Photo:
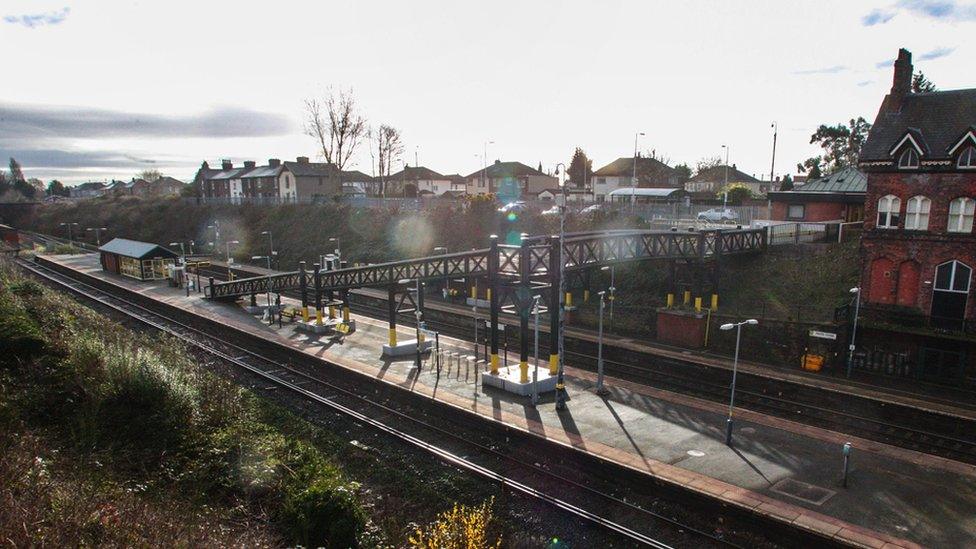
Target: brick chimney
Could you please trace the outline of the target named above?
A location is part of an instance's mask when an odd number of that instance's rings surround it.
[[[254,169],[256,166],[256,162],[254,161],[245,161],[243,166],[247,169]]]
[[[308,164],[309,162],[309,158],[304,156],[301,156],[296,159],[299,164]]]
[[[228,170],[233,169],[233,164],[231,160],[227,159],[223,159],[222,162],[222,169],[224,170]]]
[[[884,103],[882,109],[885,112],[893,113],[900,112],[904,98],[911,93],[911,87],[913,75],[912,54],[907,49],[901,48],[894,64],[893,84],[891,90]]]
[[[274,168],[279,167],[280,165],[280,159],[269,159],[268,162],[269,167]]]

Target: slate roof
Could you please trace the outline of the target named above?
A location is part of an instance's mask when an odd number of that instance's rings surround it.
[[[232,168],[234,169],[220,171],[214,174],[207,178],[211,180],[224,180],[235,179],[239,177],[251,169],[247,168],[240,167],[242,168]]]
[[[911,130],[915,139],[921,139],[920,146],[929,151],[922,159],[948,159],[948,150],[976,124],[976,88],[969,89],[909,94],[903,96],[900,111],[888,112],[883,105],[860,152],[860,161],[891,161],[890,150]]]
[[[621,187],[610,192],[609,195],[615,197],[625,197],[634,196],[641,197],[664,198],[675,196],[678,197],[685,195],[683,189],[677,188],[645,188]]]
[[[254,168],[242,175],[242,178],[252,178],[273,177],[277,177],[281,170],[281,166],[274,167],[268,166],[261,166]]]
[[[851,167],[847,167],[824,177],[810,181],[800,186],[795,187],[794,191],[780,191],[783,192],[802,192],[806,193],[813,192],[838,193],[865,193],[867,185],[867,178],[865,174],[856,168]]]
[[[617,176],[633,176],[634,168],[634,157],[621,157],[607,165],[593,172],[594,176],[612,177]],[[669,177],[676,174],[673,168],[654,158],[639,156],[637,159],[637,167],[638,175],[661,175],[665,177]]]
[[[297,177],[310,176],[320,176],[327,177],[334,173],[336,168],[334,164],[328,163],[303,163],[292,161],[285,161],[282,164]]]
[[[501,162],[496,160],[493,164],[487,166],[485,170],[488,179],[508,177],[517,177],[527,175],[545,176],[545,174],[536,169],[517,161],[509,162]],[[469,179],[481,176],[483,169],[479,169],[466,176]]]
[[[121,238],[115,238],[100,247],[99,251],[112,253],[127,257],[138,259],[143,259],[149,257],[179,257],[177,254],[160,245]]]
[[[725,177],[726,165],[720,165],[704,170],[688,180],[694,182],[703,181],[707,182],[718,181],[724,181]],[[759,183],[759,180],[738,170],[734,165],[728,168],[728,180],[730,183],[739,182],[751,182]]]
[[[446,180],[446,177],[426,167],[413,167],[407,166],[402,170],[394,174],[390,175],[388,179],[393,180],[406,180],[410,181],[425,180]]]
[[[341,180],[344,182],[352,182],[356,183],[367,182],[372,182],[374,178],[362,172],[355,170],[351,170],[345,171],[345,170],[341,172]]]

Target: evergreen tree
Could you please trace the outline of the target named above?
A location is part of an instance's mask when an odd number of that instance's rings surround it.
[[[926,75],[920,71],[913,75],[912,84],[911,83],[913,93],[922,93],[938,91],[936,86],[924,76]]]
[[[592,161],[588,159],[585,153],[581,148],[577,147],[567,170],[567,174],[570,180],[574,183],[575,187],[580,189],[584,188],[587,181],[589,181],[592,174]]]
[[[11,182],[15,183],[19,181],[26,181],[20,164],[12,157],[9,159],[10,177]]]
[[[794,184],[791,175],[788,174],[783,177],[779,191],[788,191],[794,189]]]

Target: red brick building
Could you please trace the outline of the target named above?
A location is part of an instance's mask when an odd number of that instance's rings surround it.
[[[781,221],[822,222],[833,221],[854,222],[864,220],[864,204],[867,180],[866,176],[856,168],[848,167],[822,178],[811,181],[790,191],[776,191],[768,193],[771,209],[771,219]]]
[[[904,338],[890,333],[884,344],[893,350],[899,349],[918,366],[915,373],[920,377],[976,379],[976,329],[976,303],[973,274],[976,264],[976,235],[973,231],[974,206],[976,202],[976,89],[911,93],[913,69],[910,52],[902,48],[895,63],[893,87],[884,100],[860,156],[859,167],[868,175],[862,255],[861,295],[866,307],[868,325],[903,326]]]

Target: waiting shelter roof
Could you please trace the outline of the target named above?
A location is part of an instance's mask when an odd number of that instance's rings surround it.
[[[179,255],[161,245],[120,238],[115,238],[98,248],[100,252],[106,252],[136,259],[157,258],[155,257],[175,258]]]

